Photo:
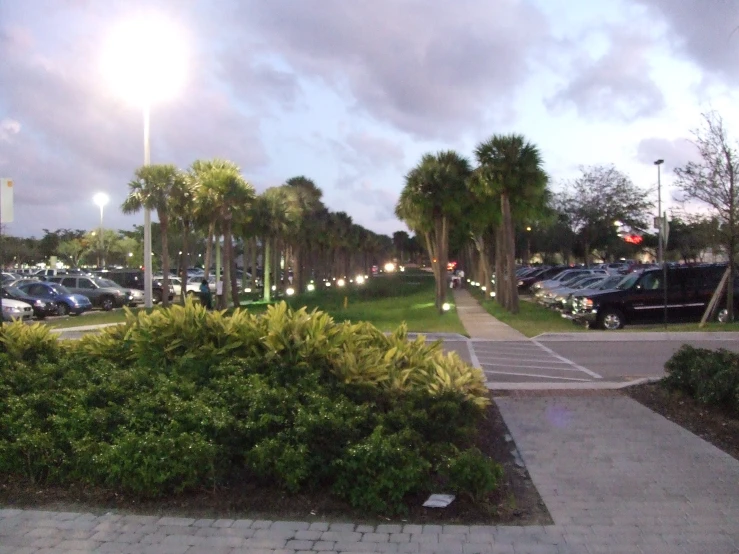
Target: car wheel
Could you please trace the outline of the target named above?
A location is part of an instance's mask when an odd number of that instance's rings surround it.
[[[68,305],[64,302],[60,302],[58,305],[57,311],[58,315],[63,316],[64,316],[68,315],[70,310]]]
[[[727,323],[728,321],[728,310],[729,309],[725,308],[719,311],[717,315],[717,321],[721,323]]]
[[[101,307],[103,311],[109,311],[113,309],[114,307],[114,302],[112,298],[110,297],[104,297],[101,302]]]
[[[615,330],[623,328],[624,324],[624,316],[620,310],[609,308],[602,312],[600,319],[600,327],[605,330]]]

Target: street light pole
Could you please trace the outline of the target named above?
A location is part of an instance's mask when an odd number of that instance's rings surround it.
[[[666,328],[667,322],[667,265],[664,259],[664,249],[666,245],[664,243],[664,235],[666,219],[662,214],[661,205],[661,166],[664,162],[664,159],[659,159],[654,162],[658,170],[658,243],[658,263],[662,263],[663,275],[663,279],[662,283],[663,291],[663,322]]]
[[[659,224],[658,227],[658,263],[663,263],[663,231],[664,225],[662,224],[661,195],[661,166],[664,162],[664,159],[659,159],[654,162],[658,170],[658,220]]]
[[[101,269],[105,267],[104,247],[103,224],[103,218],[104,206],[108,203],[109,199],[108,195],[101,192],[96,194],[93,198],[94,203],[99,206],[100,210],[100,227],[99,231],[100,235],[100,253],[99,260]]]
[[[144,213],[144,302],[146,308],[151,308],[153,304],[152,299],[152,285],[153,273],[151,265],[152,261],[151,222],[151,213],[149,208],[145,206]],[[147,100],[144,104],[143,117],[144,115],[144,166],[150,165],[150,105]]]

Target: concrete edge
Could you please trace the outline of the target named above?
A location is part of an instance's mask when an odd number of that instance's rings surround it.
[[[542,333],[532,338],[532,340],[540,340],[544,342],[569,342],[573,341],[592,342],[619,342],[626,339],[636,342],[667,341],[702,340],[727,341],[734,341],[739,340],[739,332],[725,331],[636,331],[623,332],[617,331],[592,331],[577,333]]]
[[[646,377],[623,382],[578,382],[550,383],[546,382],[536,383],[487,383],[486,386],[490,391],[501,390],[617,390],[634,386],[661,381],[662,377]]]
[[[59,334],[67,332],[78,332],[91,331],[113,326],[121,325],[125,322],[120,322],[118,323],[109,323],[92,325],[72,327],[58,328],[54,328],[50,329],[50,332]]]

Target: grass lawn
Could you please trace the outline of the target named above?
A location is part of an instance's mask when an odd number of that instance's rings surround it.
[[[560,313],[548,309],[531,302],[521,299],[519,303],[520,309],[519,314],[512,314],[508,312],[494,300],[487,300],[481,304],[486,311],[502,322],[512,327],[528,337],[533,337],[545,333],[559,333],[586,332],[585,328],[561,317]],[[480,290],[476,288],[469,288],[470,292],[481,302],[483,297]]]
[[[561,317],[560,313],[531,302],[521,299],[520,304],[520,312],[516,314],[510,314],[494,301],[485,301],[482,305],[492,316],[531,338],[544,333],[574,333],[587,332],[584,326],[575,324],[571,321]],[[697,322],[691,323],[669,323],[666,328],[663,324],[649,324],[627,325],[624,329],[610,332],[616,333],[631,332],[652,332],[656,331],[679,332],[739,332],[739,321],[728,324],[723,324],[716,322],[708,323],[701,328]],[[469,291],[481,302],[483,298],[480,290],[472,287]]]
[[[445,332],[465,334],[465,330],[454,310],[439,315],[434,306],[434,279],[429,273],[420,271],[389,275],[384,275],[371,279],[364,285],[345,288],[325,288],[287,300],[294,310],[306,305],[310,311],[315,308],[328,312],[335,320],[368,321],[384,331],[395,330],[404,320],[411,332]],[[51,328],[65,328],[110,323],[122,323],[125,319],[124,311],[119,309],[108,312],[94,311],[82,315],[50,319],[45,323]],[[246,302],[242,301],[242,306],[252,312],[261,313],[267,309],[267,304],[262,302]],[[137,312],[145,308],[136,308],[131,311]],[[346,309],[343,303],[346,298]]]

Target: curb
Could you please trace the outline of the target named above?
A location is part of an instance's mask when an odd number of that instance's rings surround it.
[[[661,381],[662,377],[646,377],[623,382],[588,382],[584,383],[580,382],[576,383],[549,383],[545,382],[539,383],[487,383],[486,386],[490,391],[501,390],[604,390],[617,390],[634,386]]]
[[[91,325],[74,327],[56,328],[51,329],[50,332],[59,334],[67,332],[77,332],[92,331],[104,328],[123,324],[123,322],[118,323],[110,323]]]

